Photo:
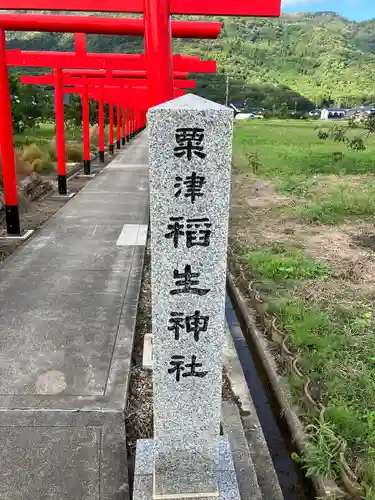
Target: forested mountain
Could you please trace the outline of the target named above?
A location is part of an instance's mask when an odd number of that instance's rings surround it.
[[[338,105],[367,103],[375,101],[375,20],[359,23],[349,21],[332,12],[283,15],[280,19],[232,18],[213,18],[224,22],[224,28],[218,40],[174,40],[174,52],[199,55],[205,58],[217,59],[219,75],[199,77],[200,92],[215,99],[225,100],[226,73],[230,83],[229,88],[230,98],[234,100],[246,98],[250,104],[268,107],[285,105],[298,108],[319,105],[324,101]],[[71,50],[73,46],[71,34],[9,33],[8,48],[55,50]],[[139,52],[143,50],[142,38],[99,36],[88,36],[88,46],[90,51]]]

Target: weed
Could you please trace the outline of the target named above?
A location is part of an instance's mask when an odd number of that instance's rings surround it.
[[[246,152],[245,155],[247,159],[248,164],[254,174],[259,173],[260,168],[261,164],[259,157],[259,155],[255,152]]]
[[[331,273],[328,265],[323,262],[319,262],[305,256],[299,248],[290,248],[285,250],[281,253],[275,253],[274,248],[266,248],[261,250],[247,251],[244,257],[248,265],[258,274],[268,279],[279,280],[308,278],[327,279]]]
[[[83,159],[83,146],[77,143],[73,143],[66,146],[66,156],[68,161],[77,162],[81,162]]]
[[[306,357],[301,360],[304,369],[310,372],[323,369],[327,360],[326,358],[334,355],[335,351],[346,342],[345,336],[339,335],[338,325],[334,318],[327,312],[307,305],[302,301],[294,298],[284,298],[273,301],[269,305],[269,310],[278,316],[285,331],[289,334],[294,345],[304,351]]]
[[[53,171],[54,167],[53,163],[49,155],[45,154],[40,158],[35,159],[33,163],[32,164],[34,171],[41,174],[46,173]]]
[[[306,471],[307,477],[316,476],[322,476],[327,478],[334,479],[338,476],[340,470],[339,455],[341,447],[341,443],[336,436],[335,430],[330,423],[321,418],[315,420],[315,422],[307,427],[309,437],[306,443],[303,455],[302,454],[303,467]]]
[[[57,161],[57,157],[56,142],[55,140],[50,140],[52,141],[49,141],[47,149],[48,151],[48,153],[52,161]]]
[[[326,193],[325,199],[318,203],[307,204],[301,207],[296,208],[294,212],[312,222],[318,222],[328,224],[335,224],[348,218],[353,216],[372,217],[375,212],[375,185],[371,184],[363,184],[361,188],[345,185],[339,186],[335,186]]]
[[[294,457],[302,461],[308,475],[317,474],[334,478],[338,472],[338,453],[336,435],[340,436],[348,443],[347,458],[350,466],[359,474],[366,491],[366,500],[375,500],[375,319],[371,302],[374,293],[373,284],[345,282],[344,303],[340,282],[327,264],[310,259],[301,249],[273,245],[236,250],[237,257],[247,264],[249,276],[256,278],[258,287],[263,295],[274,298],[268,300],[268,312],[276,316],[281,329],[287,334],[291,349],[298,354],[301,371],[311,379],[311,388],[327,409],[324,421],[314,421],[309,433],[310,440],[304,457]],[[269,121],[265,123],[240,123],[235,129],[235,151],[242,151],[242,158],[256,146],[263,178],[268,179],[280,190],[292,194],[297,202],[288,214],[302,216],[306,221],[335,224],[352,217],[356,223],[375,214],[375,192],[373,155],[375,136],[368,136],[365,150],[353,151],[340,138],[340,130],[330,131],[331,124],[326,124],[327,133],[337,135],[337,141],[320,141],[313,130],[314,124],[307,122]],[[252,218],[251,229],[255,230],[253,220],[258,215],[245,204],[241,214],[242,234],[246,231],[246,220]],[[294,403],[301,398],[300,381],[288,375]],[[254,168],[246,160],[238,163],[234,162],[241,175]],[[345,133],[349,141],[356,141],[361,125],[355,130],[349,130]],[[268,226],[263,219],[260,229],[255,234],[262,242]],[[309,240],[308,231],[302,231],[307,244]]]
[[[317,135],[318,138],[322,140],[324,140],[328,139],[329,135],[330,134],[326,131],[319,129]]]
[[[360,417],[356,409],[347,404],[343,404],[335,406],[335,405],[329,407],[326,412],[326,417],[335,427],[341,436],[352,445],[358,442],[362,436],[366,434],[366,425]]]
[[[40,147],[34,143],[24,147],[22,155],[22,160],[23,160],[31,164],[36,160],[42,158],[44,153]]]

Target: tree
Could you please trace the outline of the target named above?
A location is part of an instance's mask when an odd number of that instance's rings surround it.
[[[9,75],[9,80],[12,109],[12,113],[13,127],[16,132],[21,132],[28,128],[37,126],[39,122],[51,117],[52,113],[52,94],[42,87],[30,85],[20,85],[19,80],[19,73],[12,71]]]

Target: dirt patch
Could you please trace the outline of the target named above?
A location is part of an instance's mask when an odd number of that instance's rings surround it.
[[[375,251],[375,234],[363,233],[362,234],[358,234],[353,237],[352,239],[353,243],[361,247]]]
[[[243,247],[252,248],[278,243],[288,246],[303,247],[309,255],[313,258],[327,262],[333,269],[336,277],[349,280],[355,285],[365,281],[366,285],[375,286],[375,235],[373,231],[373,225],[360,221],[354,225],[346,224],[333,227],[329,226],[305,224],[301,219],[296,219],[280,216],[280,208],[287,206],[293,206],[296,202],[293,197],[277,195],[275,186],[270,182],[255,179],[251,176],[235,172],[233,183],[231,215],[231,239],[238,245]],[[364,176],[354,176],[358,182]],[[342,181],[337,176],[333,176],[337,182]]]
[[[359,223],[355,225],[344,224],[336,227],[319,226],[319,231],[315,231],[315,234],[306,235],[305,241],[308,252],[313,258],[326,261],[337,271],[338,276],[356,283],[366,282],[366,286],[372,283],[375,287],[375,253],[364,248],[355,243],[358,238],[363,234],[367,235],[371,225],[363,223]]]

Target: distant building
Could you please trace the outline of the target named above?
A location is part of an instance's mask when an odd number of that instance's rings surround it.
[[[320,118],[325,120],[334,119],[341,119],[345,118],[347,110],[343,108],[329,108],[325,109],[321,110]]]
[[[347,110],[346,117],[347,118],[352,118],[356,120],[362,120],[370,116],[374,116],[375,114],[375,106],[371,105],[369,106],[363,106],[357,107]]]

